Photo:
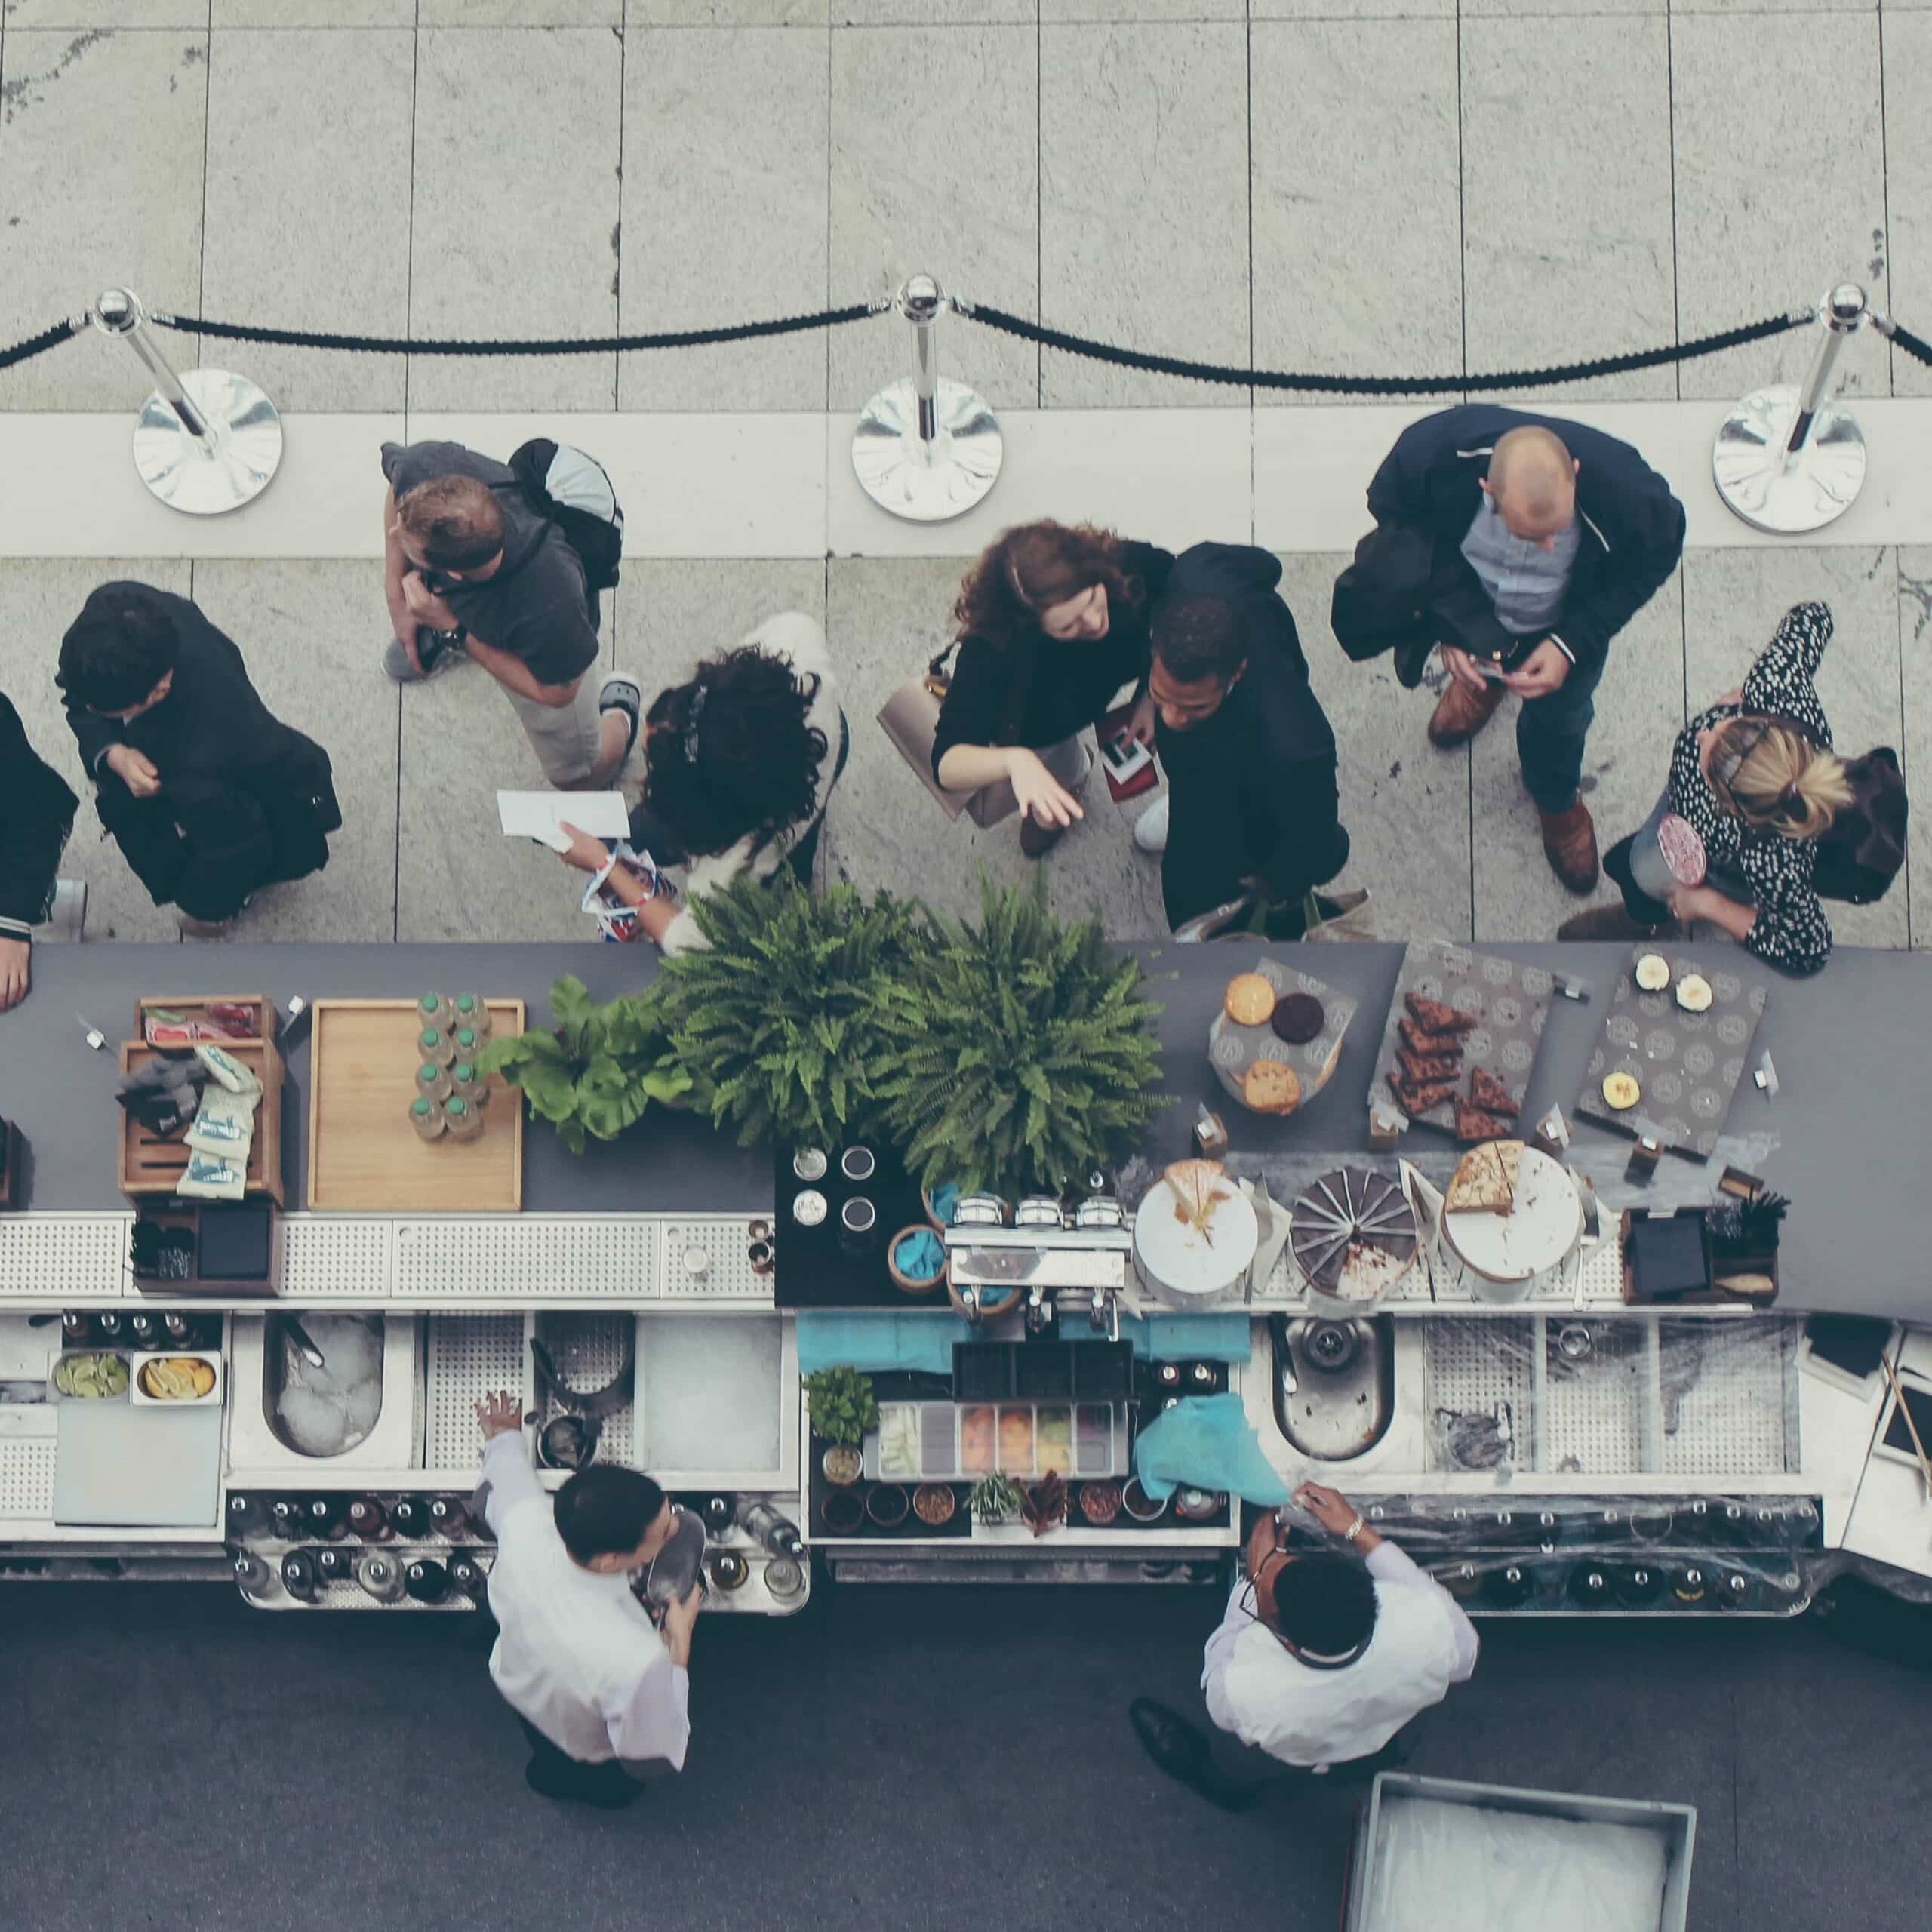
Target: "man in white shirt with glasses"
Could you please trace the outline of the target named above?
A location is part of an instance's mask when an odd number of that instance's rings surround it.
[[[1246,1809],[1266,1784],[1297,1773],[1365,1774],[1395,1760],[1394,1742],[1405,1724],[1473,1674],[1479,1647],[1476,1631],[1455,1600],[1397,1546],[1375,1534],[1353,1505],[1331,1489],[1308,1483],[1297,1491],[1294,1501],[1346,1549],[1290,1549],[1272,1513],[1257,1521],[1223,1621],[1207,1642],[1201,1684],[1211,1730],[1148,1699],[1136,1700],[1129,1714],[1145,1749],[1161,1768],[1227,1810]]]

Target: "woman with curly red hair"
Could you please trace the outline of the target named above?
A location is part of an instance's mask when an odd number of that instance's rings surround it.
[[[1110,710],[1123,687],[1134,687],[1132,735],[1151,744],[1155,714],[1146,688],[1149,666],[1148,612],[1162,592],[1174,560],[1170,552],[1093,527],[1041,521],[1005,531],[968,573],[955,608],[958,654],[933,744],[934,775],[946,789],[968,792],[1008,781],[1021,810],[1020,844],[1028,857],[1039,857],[1083,812],[1076,797],[1092,762],[1081,735]]]

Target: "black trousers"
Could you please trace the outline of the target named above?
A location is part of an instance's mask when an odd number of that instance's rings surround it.
[[[1630,862],[1636,834],[1619,840],[1604,853],[1601,863],[1604,873],[1618,886],[1630,918],[1644,925],[1660,925],[1669,922],[1672,918],[1669,906],[1651,897],[1635,884]]]
[[[520,1715],[518,1720],[531,1747],[529,1780],[546,1795],[608,1807],[634,1802],[645,1789],[616,1759],[592,1763],[572,1758]]]

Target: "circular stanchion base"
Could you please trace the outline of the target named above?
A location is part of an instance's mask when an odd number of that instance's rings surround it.
[[[216,515],[238,508],[257,497],[272,478],[281,459],[285,438],[277,408],[259,387],[244,377],[224,371],[203,368],[184,371],[180,378],[183,388],[215,431],[217,448],[211,455],[184,428],[174,409],[158,391],[149,395],[134,428],[132,450],[140,478],[155,497],[174,509],[197,515]]]
[[[1003,437],[994,412],[976,392],[957,381],[941,377],[935,395],[937,433],[931,445],[923,445],[918,434],[918,405],[915,384],[909,377],[894,383],[872,398],[861,412],[851,444],[854,467],[860,486],[884,510],[904,519],[923,522],[946,520],[963,514],[983,499],[997,481],[1003,459]]]
[[[1785,447],[1796,415],[1799,391],[1792,385],[1755,391],[1732,410],[1718,430],[1713,451],[1713,475],[1717,489],[1730,510],[1754,528],[1780,535],[1816,531],[1844,513],[1856,499],[1866,476],[1867,454],[1862,431],[1850,414],[1829,403],[1818,408],[1805,446],[1793,455]]]

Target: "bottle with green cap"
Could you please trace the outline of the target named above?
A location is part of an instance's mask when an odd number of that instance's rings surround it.
[[[479,1109],[470,1101],[460,1094],[453,1094],[442,1109],[449,1135],[454,1140],[468,1141],[479,1137],[483,1131],[483,1120]]]
[[[418,1062],[433,1063],[440,1068],[448,1068],[457,1058],[457,1051],[449,1032],[431,1025],[421,1029],[417,1037],[416,1048]]]
[[[417,1094],[439,1103],[446,1099],[452,1090],[453,1073],[432,1060],[425,1060],[418,1065],[416,1077]]]
[[[417,1134],[425,1141],[433,1142],[442,1136],[447,1128],[445,1109],[442,1104],[426,1095],[419,1094],[410,1105],[410,1121]]]
[[[416,1004],[419,1027],[433,1027],[447,1032],[456,1024],[455,1001],[448,995],[432,992],[423,994]]]
[[[456,995],[451,1004],[454,1026],[469,1029],[478,1042],[488,1038],[492,1026],[487,1004],[481,996],[464,992]]]
[[[451,1037],[457,1060],[473,1062],[479,1054],[484,1044],[483,1037],[470,1026],[460,1024],[451,1031]]]
[[[448,1072],[451,1091],[463,1097],[473,1106],[479,1108],[487,1104],[490,1092],[487,1077],[469,1060],[459,1058]]]

